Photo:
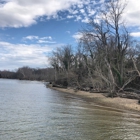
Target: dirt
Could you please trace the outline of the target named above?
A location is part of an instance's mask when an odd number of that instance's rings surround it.
[[[97,103],[95,104],[107,107],[111,107],[111,108],[123,110],[136,112],[139,113],[140,113],[140,104],[139,104],[137,99],[131,99],[116,97],[114,98],[106,97],[106,93],[92,93],[84,91],[75,91],[74,89],[70,88],[65,89],[63,88],[53,87],[50,85],[49,84],[49,88],[53,88],[52,89],[60,91],[65,93],[69,93],[74,95],[79,96],[90,102]]]

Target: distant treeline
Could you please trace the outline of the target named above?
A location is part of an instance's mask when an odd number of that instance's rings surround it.
[[[27,80],[36,80],[41,81],[39,80],[52,81],[54,78],[54,72],[53,68],[45,68],[39,69],[31,68],[26,66],[26,67],[19,68],[16,72],[15,70],[15,72],[6,70],[2,71],[0,71],[0,78],[14,79]]]

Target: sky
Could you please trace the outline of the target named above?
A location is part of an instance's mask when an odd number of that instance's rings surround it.
[[[20,67],[27,66],[34,68],[42,68],[49,67],[49,62],[48,58],[51,54],[51,52],[62,46],[69,44],[76,48],[77,44],[77,40],[80,36],[80,30],[88,23],[88,19],[95,16],[96,13],[100,6],[105,0],[0,0],[0,70],[16,70]],[[127,5],[124,12],[123,17],[125,21],[127,27],[131,32],[131,36],[138,38],[140,37],[140,0],[127,0]]]

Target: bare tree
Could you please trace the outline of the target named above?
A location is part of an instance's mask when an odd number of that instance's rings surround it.
[[[62,48],[60,48],[53,52],[53,55],[50,60],[51,60],[51,63],[55,70],[55,79],[56,81],[62,79],[67,79],[65,80],[69,83],[71,82],[69,81],[71,76],[72,76],[72,72],[74,60],[74,57],[72,47],[69,45],[65,45],[67,46],[62,46]]]
[[[129,49],[131,47],[131,43],[129,34],[126,28],[122,19],[122,15],[124,11],[126,4],[121,2],[123,1],[119,0],[111,0],[108,2],[104,3],[103,7],[104,7],[98,14],[98,20],[97,18],[91,19],[89,23],[87,28],[83,32],[83,36],[81,39],[82,44],[83,42],[83,47],[87,50],[88,54],[87,56],[90,56],[93,65],[90,69],[89,74],[92,70],[92,78],[93,74],[97,74],[100,78],[106,82],[109,88],[112,95],[119,89],[123,90],[123,88],[127,85],[128,81],[130,81],[134,78],[130,77],[128,78],[124,75],[127,71],[125,67],[125,63],[128,51],[128,47]],[[88,68],[89,68],[90,64],[86,63]]]

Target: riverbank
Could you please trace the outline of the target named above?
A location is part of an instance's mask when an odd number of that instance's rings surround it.
[[[62,92],[72,94],[77,96],[81,96],[79,97],[83,98],[88,101],[91,102],[95,103],[95,104],[107,107],[111,107],[111,108],[123,110],[136,112],[140,113],[140,104],[138,104],[138,100],[134,99],[130,99],[117,97],[114,98],[106,97],[106,94],[104,93],[93,93],[82,91],[76,91],[73,89],[69,88],[65,89],[63,88],[53,87],[50,85],[49,84],[49,88]]]

